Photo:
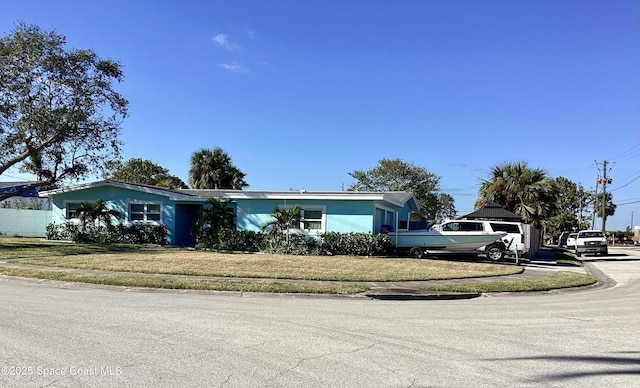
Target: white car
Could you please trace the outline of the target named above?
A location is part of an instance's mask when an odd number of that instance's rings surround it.
[[[566,245],[568,249],[575,249],[576,239],[578,233],[570,233],[566,241]]]
[[[598,230],[583,230],[578,232],[575,243],[576,256],[580,257],[584,253],[591,253],[604,255],[608,255],[608,240],[602,231]]]

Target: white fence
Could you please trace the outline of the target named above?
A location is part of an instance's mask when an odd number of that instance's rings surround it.
[[[51,223],[52,219],[52,212],[45,210],[2,209],[0,209],[0,235],[24,237],[44,237],[47,224]]]

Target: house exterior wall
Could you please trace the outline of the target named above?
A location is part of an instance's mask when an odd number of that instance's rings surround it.
[[[236,209],[237,229],[247,231],[260,231],[264,224],[272,220],[271,213],[278,207],[292,207],[298,205],[304,208],[319,209],[323,211],[323,232],[339,232],[343,233],[354,232],[372,233],[374,225],[374,201],[363,201],[331,200],[327,201],[317,200],[293,200],[245,199],[238,199],[235,204]]]
[[[374,205],[373,201],[333,201],[327,205],[328,231],[342,233],[348,233],[352,232],[359,233],[374,233]]]
[[[154,194],[112,186],[100,186],[74,191],[60,193],[53,196],[52,221],[56,223],[61,224],[66,221],[66,204],[72,202],[94,202],[100,199],[106,202],[107,208],[116,210],[121,213],[119,222],[124,223],[128,223],[129,216],[128,212],[130,203],[157,203],[161,204],[161,218],[160,223],[164,225],[168,230],[167,242],[170,244],[176,244],[176,224],[175,220],[176,208],[174,201],[170,200],[166,197]]]

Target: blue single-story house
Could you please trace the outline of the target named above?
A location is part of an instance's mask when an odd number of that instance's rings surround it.
[[[189,246],[195,242],[190,229],[209,197],[230,202],[238,230],[259,231],[264,224],[272,219],[270,215],[275,208],[282,207],[299,206],[303,209],[300,227],[307,235],[317,235],[327,232],[349,232],[378,233],[383,225],[390,225],[395,228],[406,229],[410,223],[412,214],[419,210],[415,197],[411,192],[366,192],[342,191],[336,192],[284,191],[207,190],[181,189],[177,190],[110,180],[96,182],[61,188],[39,193],[44,197],[52,198],[52,221],[59,224],[76,217],[76,210],[81,202],[94,202],[100,199],[106,202],[107,206],[120,212],[120,221],[124,223],[154,223],[164,225],[168,230],[167,244]]]

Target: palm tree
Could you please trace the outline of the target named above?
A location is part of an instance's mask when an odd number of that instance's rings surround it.
[[[209,206],[201,209],[199,217],[192,227],[191,234],[197,238],[202,244],[212,247],[219,242],[219,232],[223,229],[231,229],[235,227],[234,216],[233,212],[229,205],[232,201],[220,201],[214,198],[210,198],[206,201]]]
[[[279,231],[285,231],[286,235],[286,241],[288,244],[289,230],[300,223],[302,208],[297,205],[296,206],[287,208],[279,207],[274,209],[270,215],[274,218],[262,225],[262,230],[264,231],[270,227],[271,227],[267,235],[272,239]]]
[[[193,154],[191,160],[191,167],[189,173],[189,182],[192,188],[197,189],[228,189],[241,190],[249,185],[244,180],[245,174],[232,164],[230,156],[220,148],[216,148],[212,150],[203,149]]]
[[[605,193],[599,193],[595,196],[594,201],[594,212],[593,227],[595,230],[595,217],[597,216],[602,219],[604,214],[604,219],[602,222],[602,231],[605,232],[606,218],[615,214],[616,208],[618,206],[613,203],[613,196],[611,192],[607,192],[605,197]]]
[[[78,217],[82,225],[83,232],[86,230],[86,225],[91,221],[97,228],[102,220],[108,227],[112,227],[112,218],[120,219],[120,213],[118,210],[106,208],[106,202],[101,199],[95,202],[82,202],[77,209]]]
[[[541,226],[541,221],[555,210],[556,203],[554,195],[554,181],[548,178],[545,169],[530,169],[526,162],[507,163],[492,168],[489,179],[483,180],[479,192],[479,197],[475,205],[477,209],[490,203],[496,203],[521,216],[526,223],[530,223],[537,227]]]

